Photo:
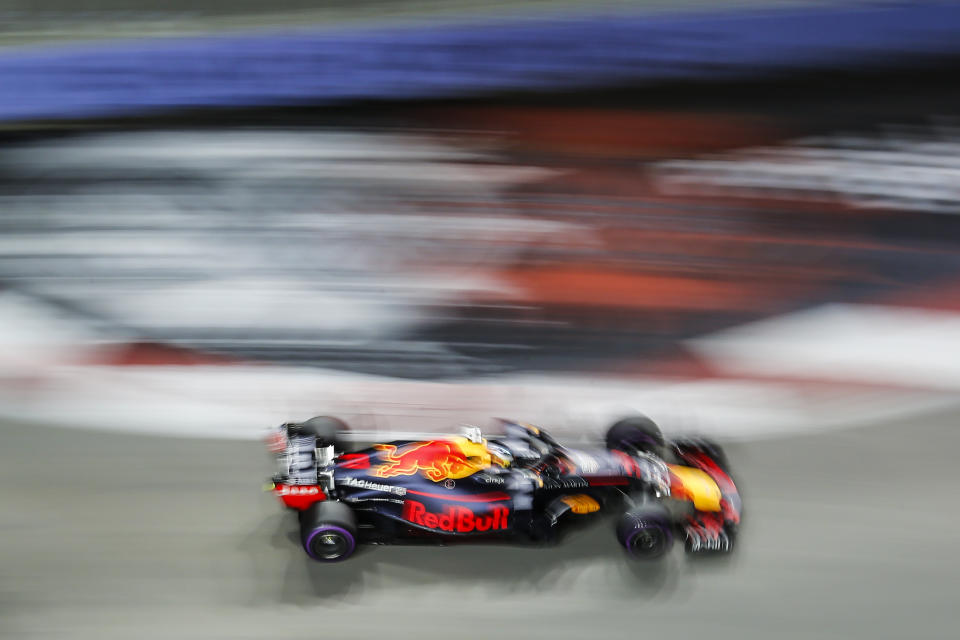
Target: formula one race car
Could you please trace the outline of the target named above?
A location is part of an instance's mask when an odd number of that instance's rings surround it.
[[[476,427],[465,428],[463,436],[441,436],[419,441],[395,441],[348,453],[340,443],[347,426],[335,418],[317,417],[305,422],[284,424],[269,434],[268,447],[275,453],[280,469],[269,488],[285,505],[299,513],[302,543],[309,557],[325,562],[349,558],[358,543],[445,542],[460,540],[555,541],[568,526],[591,519],[593,513],[620,512],[615,534],[630,557],[653,560],[667,553],[676,535],[683,535],[688,553],[731,551],[741,512],[740,496],[727,471],[724,455],[718,446],[703,440],[665,441],[658,427],[645,416],[620,420],[607,431],[605,448],[582,449],[562,446],[541,429],[520,422],[502,421],[504,434],[485,439]]]

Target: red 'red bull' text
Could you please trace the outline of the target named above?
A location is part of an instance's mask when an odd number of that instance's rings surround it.
[[[495,506],[486,514],[476,514],[468,508],[457,505],[445,507],[442,513],[434,513],[427,510],[424,504],[416,501],[409,500],[404,503],[402,517],[409,522],[422,527],[443,531],[459,533],[465,533],[506,530],[509,510],[506,506]]]

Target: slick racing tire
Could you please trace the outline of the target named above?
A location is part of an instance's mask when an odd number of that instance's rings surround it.
[[[306,552],[312,559],[323,562],[333,562],[345,560],[355,551],[357,530],[355,516],[349,507],[341,502],[316,502],[302,513],[300,520],[301,540]]]
[[[606,445],[608,449],[625,450],[635,450],[646,453],[661,454],[665,443],[663,435],[659,427],[650,419],[644,416],[636,416],[623,419],[611,426],[606,435]]]
[[[641,560],[654,560],[662,558],[671,548],[673,543],[673,529],[669,513],[665,507],[658,503],[651,503],[632,510],[622,515],[616,527],[617,538],[631,558]]]
[[[347,430],[347,425],[342,421],[336,418],[327,416],[316,416],[302,423],[288,426],[288,432],[291,437],[316,437],[316,447],[320,448],[331,445],[339,445],[339,434]]]

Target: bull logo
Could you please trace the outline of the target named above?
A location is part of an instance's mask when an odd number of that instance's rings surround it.
[[[373,469],[373,476],[383,478],[414,474],[420,472],[434,482],[465,477],[490,466],[490,456],[484,445],[472,443],[464,438],[457,438],[452,440],[435,440],[398,447],[390,444],[374,445],[377,450],[384,452],[381,458],[384,463]]]

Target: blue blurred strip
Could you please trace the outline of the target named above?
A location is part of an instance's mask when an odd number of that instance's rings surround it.
[[[665,79],[699,79],[740,77],[792,69],[842,68],[902,64],[921,56],[960,54],[960,5],[954,2],[914,2],[674,15],[611,14],[410,27],[340,30],[295,30],[187,38],[142,40],[9,50],[0,55],[0,120],[100,116],[172,107],[268,105],[326,103],[361,98],[385,99],[473,95],[498,90],[573,88]]]

